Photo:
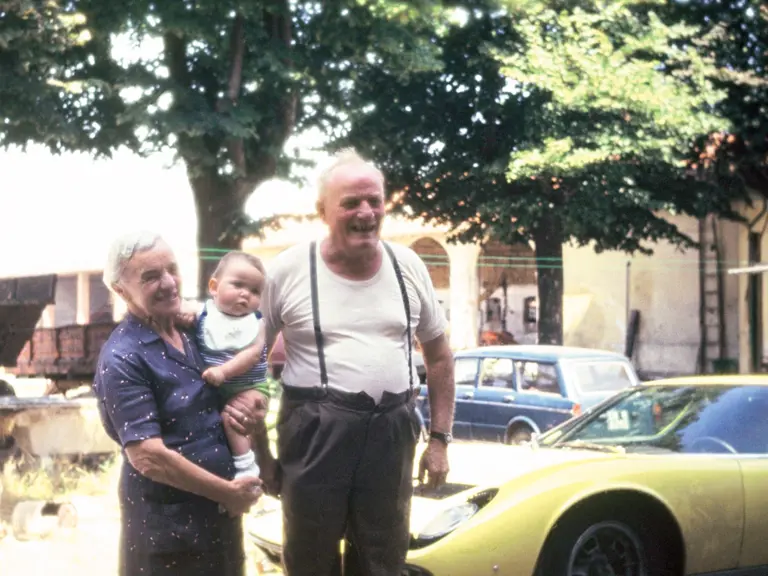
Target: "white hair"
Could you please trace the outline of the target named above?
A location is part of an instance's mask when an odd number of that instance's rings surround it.
[[[112,242],[108,254],[103,276],[103,282],[110,290],[120,281],[126,265],[131,260],[135,254],[148,251],[164,240],[159,234],[151,231],[142,230],[125,234],[119,237]]]
[[[371,162],[363,157],[353,148],[345,148],[335,153],[331,158],[328,164],[320,171],[317,182],[318,194],[318,203],[323,201],[327,192],[327,185],[331,174],[340,167],[352,164],[362,164],[370,167],[376,171],[380,176],[383,185],[384,182],[384,176],[380,169]]]

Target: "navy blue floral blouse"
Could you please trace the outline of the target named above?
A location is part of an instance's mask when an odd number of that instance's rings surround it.
[[[205,368],[193,337],[183,333],[185,354],[168,344],[153,330],[130,314],[116,328],[101,350],[94,385],[103,425],[108,435],[124,448],[128,444],[152,438],[162,438],[165,445],[211,473],[230,480],[234,474],[234,465],[221,422],[217,390],[205,383],[200,374]],[[244,557],[241,518],[232,518],[220,512],[218,504],[207,499],[151,480],[143,476],[124,458],[119,491],[122,519],[120,566],[120,576],[196,573],[240,576],[243,572]]]

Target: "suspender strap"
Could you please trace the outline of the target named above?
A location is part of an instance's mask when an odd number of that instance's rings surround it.
[[[324,351],[323,337],[320,324],[318,294],[317,267],[316,242],[312,241],[310,245],[310,266],[311,296],[314,330],[318,355],[321,383],[323,389],[327,388],[328,380]]]
[[[318,290],[317,271],[317,250],[316,242],[312,241],[310,245],[310,264],[311,298],[314,330],[318,356],[321,382],[323,389],[327,389],[328,379],[325,358],[323,336],[320,323]],[[409,389],[412,393],[414,386],[413,375],[411,323],[410,305],[406,288],[401,269],[393,251],[388,243],[383,242],[384,247],[392,262],[400,290],[406,317],[406,335],[408,354]]]
[[[410,304],[407,291],[400,267],[394,252],[391,247],[387,242],[382,242],[392,262],[400,289],[402,299],[406,317],[406,337],[408,352],[408,361],[409,389],[412,393],[414,387],[413,376],[412,345]]]

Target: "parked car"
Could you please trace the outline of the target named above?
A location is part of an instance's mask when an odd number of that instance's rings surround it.
[[[518,443],[530,440],[533,433],[542,433],[625,388],[637,385],[640,381],[630,361],[622,354],[606,351],[572,347],[540,345],[512,345],[483,347],[457,352],[455,357],[456,404],[453,434],[457,438]],[[424,386],[417,401],[425,422],[429,422],[428,386]]]
[[[587,574],[625,574],[635,576],[684,576],[700,574],[768,574],[768,550],[763,541],[768,529],[768,500],[764,494],[768,469],[768,375],[691,377],[657,381],[624,390],[523,447],[494,443],[457,443],[451,446],[449,484],[435,492],[417,486],[412,502],[411,537],[406,576],[553,576]],[[280,500],[269,499],[263,509],[248,518],[247,531],[253,543],[278,562],[282,539]]]

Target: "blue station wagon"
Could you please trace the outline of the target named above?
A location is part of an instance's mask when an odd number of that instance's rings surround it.
[[[623,389],[641,383],[630,361],[622,354],[606,351],[572,347],[541,345],[485,346],[455,353],[456,406],[453,433],[457,439],[501,441],[508,443],[518,443],[530,440],[533,433],[541,434]],[[427,426],[429,421],[428,386],[422,386],[417,403]]]

